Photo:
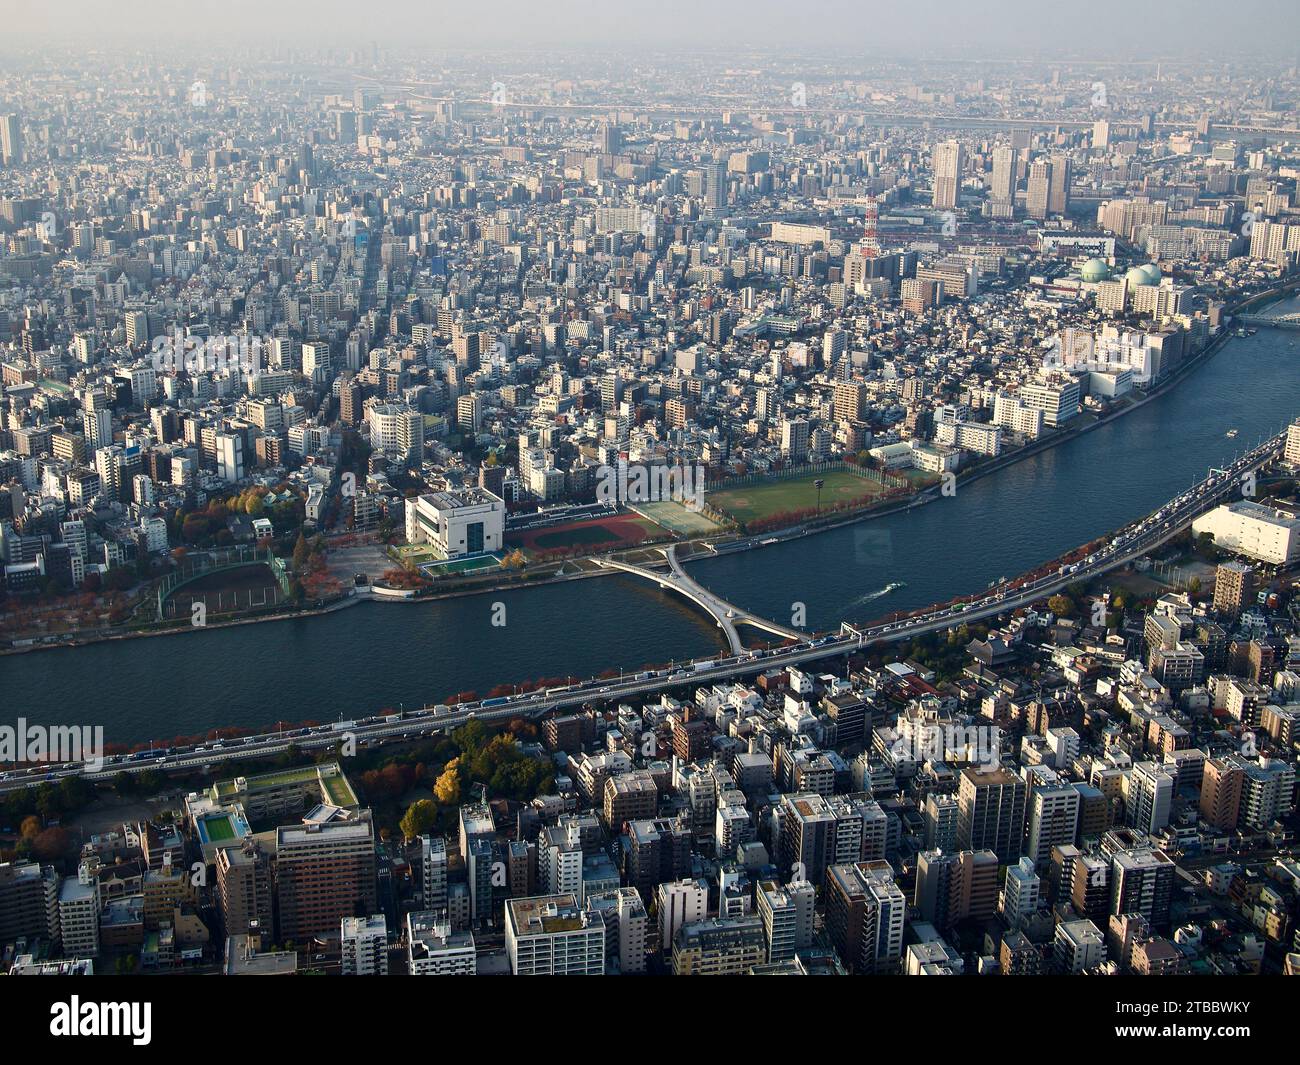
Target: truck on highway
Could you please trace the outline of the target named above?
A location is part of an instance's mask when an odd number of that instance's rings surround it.
[[[715,660],[705,660],[705,661],[693,663],[693,668],[695,672],[700,672],[712,669],[716,667],[717,663]]]
[[[350,720],[348,721],[341,721],[333,723],[329,726],[329,729],[337,731],[345,731],[356,727],[356,722]]]

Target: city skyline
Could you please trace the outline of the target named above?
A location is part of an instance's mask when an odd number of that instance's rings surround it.
[[[1280,975],[1300,975],[1300,375],[1300,12],[1283,4],[1149,6],[747,4],[669,5],[159,4],[8,6],[0,99],[0,975],[1202,976],[1173,985],[1085,980],[1060,1004],[1014,1018],[1031,1039],[1239,1041],[1285,1024]],[[19,985],[16,1028],[174,1048],[212,1024],[187,979],[106,985]],[[926,1037],[939,1012],[1000,1019],[1017,988],[988,980],[900,988],[890,980],[885,1017]],[[245,1038],[312,1049],[337,1037],[294,983],[269,1008],[231,998]],[[406,1005],[389,982],[345,986],[352,1021]],[[593,1030],[570,1009],[543,1022],[566,1036]]]

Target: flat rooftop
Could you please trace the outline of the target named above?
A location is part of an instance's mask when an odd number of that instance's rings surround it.
[[[561,894],[512,900],[508,903],[517,936],[555,934],[579,930],[585,925],[574,894]]]

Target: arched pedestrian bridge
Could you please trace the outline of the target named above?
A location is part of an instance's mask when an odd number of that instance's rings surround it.
[[[658,550],[664,555],[668,567],[667,571],[612,559],[596,560],[601,567],[626,572],[656,583],[659,587],[673,589],[709,614],[723,631],[733,655],[741,653],[746,649],[739,633],[739,626],[746,625],[785,639],[805,640],[807,633],[752,614],[717,596],[692,579],[685,571],[677,556],[675,544]]]

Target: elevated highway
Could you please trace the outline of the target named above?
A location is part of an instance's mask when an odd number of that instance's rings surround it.
[[[1073,583],[1090,580],[1151,552],[1185,529],[1196,517],[1242,491],[1249,475],[1282,454],[1285,431],[1241,455],[1225,468],[1211,470],[1208,476],[1148,516],[1118,531],[1105,546],[1081,561],[1030,579],[1022,577],[990,589],[978,600],[942,605],[900,620],[860,625],[842,623],[838,632],[812,637],[740,611],[687,578],[685,584],[673,575],[681,567],[674,554],[668,554],[669,574],[640,567],[616,566],[682,592],[715,617],[730,608],[736,616],[725,618],[734,633],[736,624],[750,624],[780,636],[800,639],[794,646],[763,650],[733,650],[730,656],[642,672],[615,680],[590,680],[581,683],[456,706],[426,706],[417,711],[250,737],[130,758],[122,757],[106,764],[71,763],[20,768],[0,776],[0,793],[78,774],[103,783],[124,772],[214,769],[222,762],[271,756],[294,746],[311,752],[329,749],[347,737],[362,745],[446,733],[472,720],[503,723],[518,717],[536,717],[586,704],[652,696],[664,690],[697,683],[712,683],[776,668],[795,666],[869,647],[899,642],[968,622],[992,618],[1043,599]]]

